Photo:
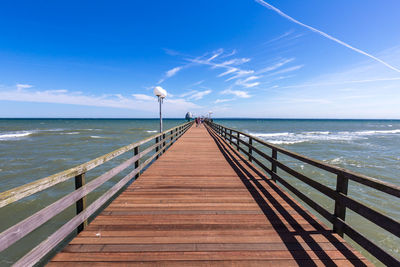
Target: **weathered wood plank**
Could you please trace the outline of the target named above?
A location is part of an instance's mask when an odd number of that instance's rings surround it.
[[[257,266],[301,264],[316,265],[333,265],[338,262],[343,266],[359,265],[363,266],[370,264],[340,237],[322,224],[260,171],[248,166],[246,160],[235,154],[228,145],[215,142],[202,126],[193,127],[172,146],[148,169],[101,213],[87,228],[71,241],[67,247],[53,258],[50,265],[86,264],[91,265],[136,264],[168,266],[203,266],[208,266],[218,262],[222,266],[241,266],[241,263]]]

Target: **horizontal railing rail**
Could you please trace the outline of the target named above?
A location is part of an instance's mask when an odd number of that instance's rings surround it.
[[[41,243],[35,247],[27,254],[17,261],[16,266],[31,266],[37,263],[50,252],[76,229],[79,233],[87,224],[88,218],[92,215],[109,200],[121,189],[133,179],[138,177],[141,171],[151,164],[153,160],[157,158],[192,126],[193,122],[188,122],[147,138],[141,141],[128,145],[83,164],[67,170],[33,182],[4,192],[0,194],[0,208],[66,181],[75,177],[75,190],[60,199],[0,233],[0,252],[6,249],[33,231],[70,206],[76,204],[77,215],[57,230]],[[85,175],[88,171],[129,151],[133,151],[134,155],[120,164],[89,182],[85,185]],[[111,188],[93,202],[90,206],[86,207],[86,196],[100,186],[131,166],[135,166],[133,170],[120,180]],[[155,150],[155,153],[140,164],[140,159]],[[142,151],[141,152],[139,147],[154,141],[156,142]]]
[[[348,186],[349,180],[356,182],[398,198],[400,198],[400,186],[384,182],[377,179],[360,174],[307,157],[272,144],[246,133],[208,121],[207,124],[212,130],[227,142],[236,147],[236,149],[246,155],[250,161],[255,163],[271,176],[272,180],[277,181],[312,208],[333,225],[333,230],[343,237],[345,234],[354,241],[383,263],[389,266],[400,266],[400,261],[381,248],[381,247],[365,237],[364,234],[356,230],[345,221],[346,215],[346,209],[349,209],[395,236],[400,238],[400,222],[395,220],[384,214],[369,207],[348,195]],[[302,174],[278,160],[278,152],[295,159],[336,175],[336,188],[335,190],[321,183]],[[334,212],[332,213],[288,182],[282,176],[278,175],[277,169],[279,169],[299,180],[335,201]],[[259,147],[266,147],[271,149],[271,155],[268,155],[259,149]],[[259,158],[269,161],[272,165],[269,169]]]

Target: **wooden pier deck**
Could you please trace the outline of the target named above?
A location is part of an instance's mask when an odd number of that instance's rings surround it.
[[[362,266],[371,265],[363,256],[348,245],[342,238],[320,222],[297,202],[229,145],[202,126],[191,128],[164,154],[118,197],[57,255],[50,261],[48,265],[79,266],[107,266],[112,265],[139,266],[277,266]]]

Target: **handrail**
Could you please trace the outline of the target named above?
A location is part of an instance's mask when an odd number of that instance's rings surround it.
[[[0,233],[0,252],[9,247],[76,202],[77,215],[70,220],[70,222],[60,228],[49,237],[33,249],[14,265],[21,266],[34,265],[55,247],[75,229],[81,231],[87,223],[87,219],[92,215],[103,205],[117,192],[131,180],[138,177],[141,171],[149,165],[154,159],[159,157],[170,146],[192,126],[193,122],[188,122],[172,128],[143,140],[123,147],[112,152],[70,169],[39,180],[7,191],[0,194],[0,208],[28,196],[65,181],[75,176],[75,190],[65,196],[20,222],[12,226]],[[94,179],[85,185],[84,177],[86,172],[126,152],[134,149],[134,156]],[[130,166],[134,166],[134,170],[129,173],[110,189],[86,208],[85,199],[88,194]],[[155,143],[139,153],[140,146],[155,139]],[[155,153],[143,162],[139,163],[139,160],[155,149]]]
[[[169,132],[177,127],[175,127],[149,137],[141,141],[133,143],[118,149],[87,162],[66,170],[41,179],[35,181],[0,193],[0,208],[48,188],[65,181],[71,178],[82,174],[88,171],[129,151],[139,146],[148,142],[153,139],[157,138]]]
[[[351,180],[396,197],[400,199],[400,186],[385,182],[379,180],[362,174],[357,173],[304,156],[272,144],[246,133],[208,121],[207,122],[208,127],[225,141],[247,156],[251,162],[255,163],[268,173],[275,182],[278,181],[289,190],[312,208],[333,225],[333,230],[343,237],[345,234],[354,241],[383,263],[389,266],[396,266],[400,265],[400,261],[385,251],[378,245],[374,243],[345,222],[347,208],[378,226],[384,229],[395,236],[400,237],[400,222],[396,221],[380,212],[373,209],[348,196],[348,181]],[[336,174],[336,189],[333,189],[296,171],[278,160],[278,152],[323,170]],[[335,206],[333,214],[289,183],[277,173],[277,168],[294,177],[328,197],[335,201]],[[270,155],[268,155],[255,146],[254,141],[259,144],[272,150]],[[267,160],[272,164],[270,169],[258,159],[260,157]],[[247,140],[243,140],[240,136],[247,137]],[[245,150],[241,144],[247,146]]]

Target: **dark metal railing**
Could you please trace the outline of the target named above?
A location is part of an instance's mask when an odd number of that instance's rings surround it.
[[[384,214],[367,206],[355,199],[348,196],[349,180],[356,182],[398,198],[400,198],[400,187],[377,179],[360,174],[316,160],[307,157],[274,145],[246,133],[211,122],[207,122],[210,128],[227,142],[235,147],[239,151],[248,156],[249,161],[254,162],[270,175],[273,180],[279,182],[333,225],[333,230],[343,237],[345,234],[383,263],[389,266],[400,266],[400,261],[381,248],[379,245],[368,239],[361,233],[356,230],[346,222],[346,210],[349,209],[395,236],[400,238],[400,223]],[[320,183],[300,173],[288,166],[278,160],[278,153],[280,153],[336,175],[336,190]],[[299,180],[335,201],[334,212],[330,212],[298,189],[289,183],[281,176],[276,172],[279,169]],[[256,147],[265,147],[271,149],[271,155],[268,155]],[[269,161],[272,165],[269,169],[259,158]]]
[[[75,191],[72,192],[39,211],[2,232],[0,235],[0,252],[6,249],[70,206],[75,204],[77,215],[57,230],[15,263],[16,266],[32,266],[38,262],[56,247],[76,229],[78,233],[86,227],[88,218],[94,214],[116,194],[121,189],[131,181],[139,176],[141,171],[145,169],[182,135],[192,126],[193,122],[188,122],[141,141],[126,146],[90,161],[70,169],[13,189],[0,193],[0,208],[65,181],[75,177]],[[133,157],[131,157],[118,166],[113,168],[89,182],[85,185],[85,175],[88,171],[125,153],[133,150]],[[135,166],[133,170],[87,207],[86,206],[86,196],[91,192],[106,182],[131,166]],[[146,155],[155,150],[155,153],[142,162],[139,161]],[[140,147],[149,143],[156,142],[140,152]]]

